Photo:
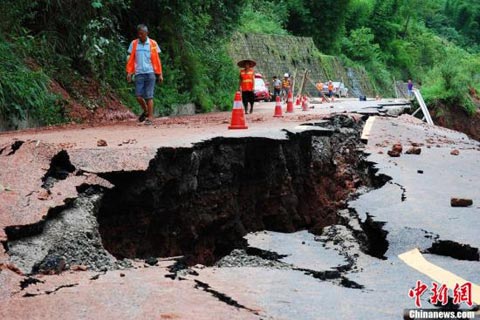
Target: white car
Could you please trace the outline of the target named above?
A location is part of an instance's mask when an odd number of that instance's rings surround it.
[[[258,73],[255,76],[255,85],[254,89],[255,97],[255,101],[271,101],[271,95],[269,91],[268,84],[264,80],[262,75]]]
[[[345,86],[343,82],[333,82],[334,89],[333,92],[335,96],[339,98],[342,97],[348,97],[348,88]],[[327,95],[329,94],[328,87],[328,82],[324,82],[323,92],[326,96]]]

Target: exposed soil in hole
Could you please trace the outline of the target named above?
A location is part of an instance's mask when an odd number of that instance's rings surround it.
[[[111,189],[83,186],[79,188],[80,198],[68,201],[65,206],[51,209],[45,220],[30,226],[6,228],[8,241],[3,244],[12,261],[26,273],[58,273],[72,265],[82,265],[96,271],[128,267],[130,263],[121,259],[184,256],[175,266],[178,270],[197,263],[211,265],[237,248],[250,250],[248,254],[261,255],[248,249],[243,238],[247,233],[264,230],[290,232],[307,229],[316,234],[321,234],[324,227],[339,223],[338,209],[346,209],[346,201],[358,187],[381,187],[389,178],[381,175],[377,177],[372,163],[366,163],[360,140],[362,125],[344,115],[334,117],[329,123],[298,134],[287,133],[288,139],[276,140],[261,138],[218,138],[187,148],[161,148],[147,171],[102,173],[115,187]],[[48,189],[58,180],[68,178],[75,171],[66,152],[62,151],[53,158],[50,169],[44,177],[44,187]],[[373,223],[363,226],[365,242],[376,241],[369,233],[382,234],[381,226],[375,228]],[[389,243],[384,248],[367,250],[376,256],[382,257]]]
[[[307,229],[319,234],[324,227],[337,223],[337,209],[346,207],[345,200],[356,187],[371,185],[368,166],[364,161],[364,155],[359,151],[361,126],[345,116],[338,116],[331,123],[328,130],[315,130],[290,135],[288,140],[274,140],[262,138],[215,139],[189,148],[161,148],[146,172],[115,173],[102,175],[116,186],[105,192],[98,214],[99,229],[104,247],[117,258],[141,258],[185,255],[187,264],[200,263],[210,265],[234,249],[243,247],[243,236],[250,232],[264,230],[287,232]]]
[[[427,250],[430,253],[439,255],[448,256],[459,260],[476,261],[480,261],[479,249],[471,246],[467,244],[461,244],[453,241],[447,240],[440,240],[433,243],[431,248]]]
[[[459,106],[448,106],[438,103],[432,111],[432,117],[435,123],[435,124],[454,130],[465,133],[472,138],[480,142],[480,109],[475,114],[471,115],[467,114],[463,108]]]

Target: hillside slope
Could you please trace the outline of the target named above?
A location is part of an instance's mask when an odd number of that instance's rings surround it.
[[[364,68],[360,67],[356,67],[350,68],[345,66],[338,57],[325,55],[321,54],[317,48],[312,38],[306,37],[298,37],[286,35],[251,34],[235,33],[230,43],[229,52],[234,61],[238,61],[246,58],[254,59],[258,63],[256,70],[264,75],[269,81],[274,76],[282,77],[284,73],[294,74],[296,69],[298,78],[303,77],[304,71],[309,70],[309,76],[312,81],[307,81],[306,90],[315,94],[316,90],[312,82],[333,80],[334,81],[343,81],[349,89],[352,96],[367,95],[372,96],[375,92],[373,84]],[[300,86],[300,81],[297,81],[295,90],[298,90]]]

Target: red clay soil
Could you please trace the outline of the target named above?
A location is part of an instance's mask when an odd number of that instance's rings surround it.
[[[480,109],[477,109],[477,112],[472,116],[468,115],[460,106],[448,107],[440,105],[433,109],[432,116],[435,124],[454,130],[465,133],[470,137],[480,142]]]
[[[136,116],[110,91],[104,91],[99,84],[99,83],[91,79],[83,79],[73,82],[72,89],[75,94],[84,98],[86,102],[80,102],[76,99],[59,83],[52,79],[50,86],[50,90],[55,93],[61,96],[65,102],[65,116],[75,122],[94,124],[132,119]]]

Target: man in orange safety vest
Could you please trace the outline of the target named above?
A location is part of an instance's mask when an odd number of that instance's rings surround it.
[[[139,121],[148,125],[152,125],[154,105],[153,101],[156,78],[160,84],[163,82],[163,77],[162,66],[159,54],[161,51],[156,41],[148,37],[148,26],[141,24],[137,27],[138,39],[132,41],[128,50],[129,55],[126,67],[127,77],[127,81],[131,83],[133,75],[135,75],[135,95],[144,113],[139,117]]]
[[[253,113],[253,109],[255,100],[255,95],[254,91],[255,85],[255,70],[253,69],[256,65],[256,62],[252,60],[243,60],[238,63],[238,66],[241,68],[239,80],[240,80],[240,89],[242,93],[242,97],[245,113],[248,114],[248,104],[250,104],[250,113]]]

